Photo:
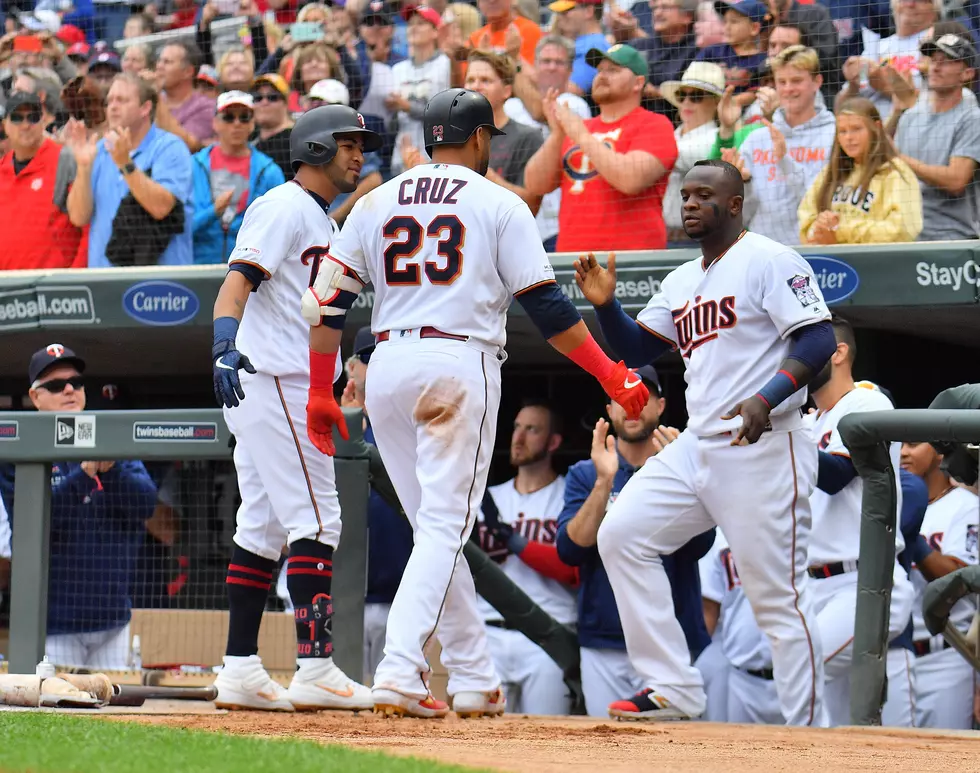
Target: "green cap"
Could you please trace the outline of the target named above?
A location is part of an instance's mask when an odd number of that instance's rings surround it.
[[[590,66],[597,67],[602,60],[606,59],[619,66],[628,68],[636,75],[648,78],[648,64],[643,55],[633,47],[623,44],[616,44],[604,52],[597,48],[590,49],[585,56],[586,63]]]

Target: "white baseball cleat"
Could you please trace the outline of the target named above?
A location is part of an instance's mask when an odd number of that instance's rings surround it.
[[[297,711],[341,710],[371,710],[374,705],[371,689],[350,679],[330,658],[305,658],[299,660],[299,668],[294,676],[287,693],[288,698]]]
[[[449,712],[449,706],[444,702],[437,699],[430,694],[423,699],[414,698],[393,690],[376,688],[372,690],[374,705],[374,712],[383,716],[426,718],[444,718]]]
[[[216,708],[225,709],[260,710],[293,712],[294,708],[287,696],[286,690],[271,678],[263,666],[259,656],[254,655],[246,657],[225,656],[222,667],[215,680],[214,685],[217,690]]]
[[[453,710],[460,718],[477,718],[486,716],[490,717],[502,715],[505,710],[506,702],[503,690],[499,687],[491,692],[463,691],[456,694],[452,697]]]

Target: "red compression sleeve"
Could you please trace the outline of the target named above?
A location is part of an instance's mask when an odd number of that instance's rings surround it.
[[[567,565],[559,558],[556,546],[530,541],[518,557],[529,566],[544,576],[572,586],[577,586],[579,581],[578,568]]]
[[[310,388],[318,390],[329,390],[332,394],[338,352],[328,353],[317,352],[310,348]]]
[[[585,341],[566,355],[570,360],[601,382],[611,376],[615,365],[602,350],[590,333]]]

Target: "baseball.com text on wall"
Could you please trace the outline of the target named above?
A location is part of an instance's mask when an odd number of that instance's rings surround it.
[[[0,329],[5,330],[24,328],[34,328],[52,324],[69,324],[76,325],[97,324],[100,320],[96,317],[91,288],[82,285],[52,286],[0,291]]]

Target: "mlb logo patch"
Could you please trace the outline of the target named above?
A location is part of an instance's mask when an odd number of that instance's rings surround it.
[[[818,303],[819,299],[810,284],[810,277],[803,275],[796,275],[787,280],[788,285],[795,295],[800,303],[805,307]]]
[[[443,125],[434,125],[432,128],[432,134],[434,142],[442,142],[444,138],[444,129]]]
[[[967,553],[974,555],[977,553],[978,545],[978,525],[970,525],[967,527],[966,548]]]

